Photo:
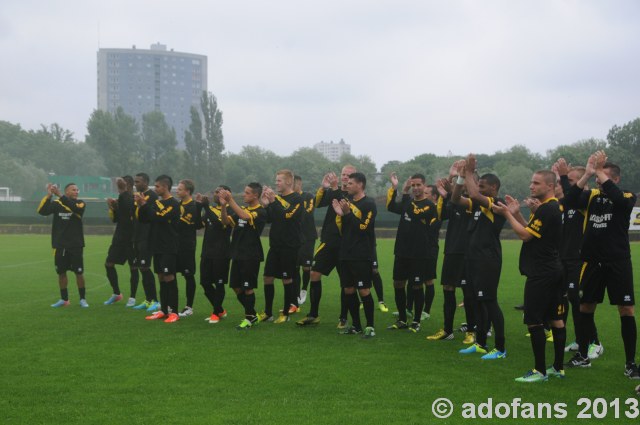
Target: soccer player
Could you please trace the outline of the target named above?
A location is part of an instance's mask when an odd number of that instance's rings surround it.
[[[555,195],[556,174],[549,170],[541,170],[534,173],[529,186],[531,198],[538,200],[540,204],[532,212],[527,223],[520,212],[519,202],[510,196],[505,197],[506,203],[499,202],[493,205],[492,209],[495,213],[505,217],[518,237],[523,241],[519,262],[520,273],[526,277],[524,293],[524,323],[528,326],[534,357],[534,368],[515,380],[517,382],[540,382],[548,380],[548,376],[564,377],[563,361],[566,331],[563,319],[565,305],[563,301],[563,270],[559,254],[562,233],[563,219],[560,205]],[[545,357],[546,338],[544,326],[545,321],[551,326],[555,356],[553,365],[547,369]]]
[[[153,261],[154,271],[157,275],[160,283],[160,299],[161,309],[146,317],[147,320],[156,320],[165,318],[164,323],[173,323],[179,321],[178,308],[178,290],[176,278],[178,246],[178,237],[177,224],[180,219],[180,203],[170,194],[173,183],[171,177],[164,175],[156,177],[155,188],[158,199],[152,203],[146,201],[144,194],[137,194],[135,199],[139,207],[138,213],[141,221],[150,223],[151,227],[149,232],[153,254]]]
[[[64,194],[61,193],[58,187],[52,184],[47,184],[47,194],[41,201],[37,210],[39,214],[44,216],[53,215],[52,230],[52,246],[54,250],[55,263],[55,269],[58,276],[58,281],[60,292],[60,299],[50,306],[55,308],[68,306],[70,304],[68,296],[68,284],[67,271],[71,271],[75,274],[80,300],[79,305],[84,308],[89,307],[86,298],[85,282],[84,278],[83,253],[84,242],[82,216],[85,210],[85,203],[78,199],[79,191],[78,186],[74,183],[68,183],[64,189]],[[56,200],[52,199],[53,195],[58,196]]]
[[[575,351],[579,349],[577,342],[580,326],[580,306],[579,283],[582,262],[580,258],[580,248],[582,243],[586,210],[565,207],[564,194],[568,192],[584,174],[585,168],[581,166],[575,167],[569,167],[564,159],[560,158],[554,165],[553,169],[558,174],[560,190],[556,189],[556,196],[563,207],[563,230],[560,254],[564,269],[566,306],[564,320],[566,325],[570,306],[574,326],[575,340],[565,348],[565,352]],[[593,333],[589,340],[588,358],[592,360],[598,358],[605,350],[599,339],[596,327],[594,322]]]
[[[375,337],[374,318],[374,304],[370,289],[372,284],[372,270],[371,266],[375,247],[374,229],[377,210],[374,200],[365,195],[366,179],[364,173],[356,172],[350,175],[347,188],[351,200],[341,199],[333,199],[332,204],[334,210],[341,220],[342,228],[342,237],[340,247],[340,281],[352,320],[352,326],[345,330],[343,334],[359,334],[363,333],[359,313],[359,304],[357,290],[363,303],[366,320],[366,326],[363,337],[368,338]]]
[[[585,173],[569,191],[565,196],[568,207],[586,209],[585,232],[581,249],[581,257],[584,262],[580,282],[581,295],[580,306],[580,334],[578,338],[579,351],[567,365],[571,367],[590,367],[588,356],[588,349],[594,325],[594,315],[597,305],[603,301],[606,288],[611,305],[617,305],[621,324],[621,331],[626,359],[624,374],[631,379],[640,379],[640,374],[635,360],[637,337],[637,331],[634,313],[634,293],[632,269],[628,232],[630,222],[629,218],[637,198],[633,193],[619,189],[621,172],[619,166],[607,161],[606,152],[598,151],[590,156],[587,163]],[[595,174],[598,189],[584,190],[586,183]]]
[[[471,344],[476,341],[473,330],[475,326],[475,303],[472,288],[466,284],[464,269],[464,256],[467,244],[469,221],[471,217],[471,211],[466,207],[450,202],[445,202],[442,212],[442,220],[448,220],[445,239],[441,281],[443,290],[444,301],[443,305],[444,315],[444,328],[426,338],[430,340],[450,340],[454,338],[453,327],[457,301],[455,291],[457,287],[461,287],[463,294],[467,328],[471,330],[466,332],[463,344]],[[451,169],[449,179],[442,179],[438,181],[438,190],[448,192],[452,191],[451,182],[456,169],[454,164]],[[451,194],[446,194],[447,200]]]
[[[144,310],[151,312],[158,310],[160,306],[157,295],[157,290],[155,282],[155,278],[151,270],[152,248],[150,245],[150,230],[151,224],[141,221],[139,215],[139,205],[136,201],[135,205],[133,245],[134,253],[134,269],[139,270],[141,274],[143,288],[145,295],[145,301],[136,306],[127,303],[127,306],[137,310]],[[139,173],[134,176],[134,186],[146,203],[155,203],[159,196],[149,188],[150,177],[145,173]]]
[[[130,268],[130,295],[127,305],[131,306],[135,305],[135,299],[138,285],[139,277],[138,271],[133,268],[134,260],[132,240],[133,232],[133,223],[135,211],[135,207],[133,197],[133,177],[128,175],[116,180],[119,193],[118,199],[107,198],[110,218],[116,225],[112,240],[105,263],[107,277],[113,290],[112,296],[103,303],[106,305],[110,305],[122,300],[123,297],[120,291],[117,272],[115,268],[115,264],[122,265],[127,261]]]
[[[289,170],[283,169],[276,173],[276,188],[278,195],[267,185],[262,192],[261,201],[267,212],[268,220],[271,224],[269,235],[270,246],[265,264],[264,271],[265,312],[260,315],[260,321],[273,321],[272,305],[275,293],[274,288],[274,281],[276,277],[282,279],[284,290],[284,305],[281,315],[273,322],[279,324],[289,321],[289,309],[295,297],[293,282],[293,276],[296,270],[296,264],[300,247],[302,243],[301,219],[304,212],[302,197],[293,190],[293,173]]]
[[[195,261],[197,236],[197,229],[202,228],[202,221],[199,208],[192,196],[195,188],[193,180],[185,179],[180,181],[177,187],[176,194],[180,201],[180,218],[177,222],[178,239],[177,270],[182,274],[185,279],[186,287],[186,303],[184,308],[179,314],[180,317],[187,317],[193,315],[193,308],[196,289],[195,277],[196,267]]]
[[[465,271],[468,284],[472,285],[477,302],[477,309],[476,343],[458,352],[462,354],[479,353],[483,354],[482,359],[501,359],[506,357],[504,325],[504,317],[498,302],[498,287],[502,264],[502,250],[499,236],[505,221],[504,217],[493,213],[491,209],[494,204],[503,201],[497,197],[500,186],[500,180],[496,175],[488,173],[481,176],[477,182],[475,181],[476,159],[471,153],[464,163],[459,163],[458,176],[452,195],[452,202],[466,207],[474,214],[470,222],[468,243],[465,258]],[[486,342],[489,323],[493,324],[495,332],[495,348],[488,353]],[[469,197],[460,196],[464,185]]]
[[[342,223],[332,205],[333,199],[348,199],[347,185],[349,180],[349,175],[357,171],[353,165],[346,165],[341,169],[340,187],[336,174],[332,172],[328,173],[324,176],[320,187],[316,193],[316,208],[328,207],[325,214],[320,237],[320,243],[314,255],[310,277],[310,310],[308,315],[303,319],[296,322],[299,326],[315,325],[319,324],[319,306],[322,294],[321,278],[330,274],[334,268],[339,268],[339,260]],[[338,329],[344,329],[346,325],[347,308],[344,291],[341,291],[341,311],[338,324]]]
[[[413,174],[404,184],[402,190],[402,198],[400,202],[396,201],[397,196],[398,178],[395,172],[390,175],[391,185],[387,194],[387,208],[390,212],[401,215],[397,231],[394,249],[395,257],[393,271],[393,277],[396,306],[398,310],[398,320],[392,325],[387,328],[391,330],[402,329],[409,329],[413,332],[419,332],[424,297],[423,286],[428,277],[429,258],[432,234],[430,228],[437,220],[436,205],[427,197],[425,182],[425,176],[421,174]],[[409,290],[413,292],[415,307],[413,321],[409,326],[407,323],[406,288],[408,280]],[[411,189],[413,199],[408,195]]]
[[[223,222],[223,216],[226,212],[228,202],[223,206],[220,195],[231,189],[227,186],[221,185],[214,190],[213,201],[214,205],[210,205],[209,198],[197,196],[202,202],[203,211],[202,218],[205,228],[200,261],[200,284],[203,288],[205,295],[212,307],[212,313],[205,320],[212,324],[219,323],[220,319],[226,317],[227,313],[223,306],[226,293],[225,287],[229,278],[230,254],[232,223]]]
[[[311,268],[314,252],[315,242],[318,236],[314,218],[315,202],[315,197],[312,193],[302,191],[302,176],[294,175],[294,191],[300,194],[303,201],[304,213],[302,219],[302,234],[304,239],[298,255],[298,267],[293,278],[296,294],[295,301],[296,301],[294,310],[306,302],[308,286],[309,285]],[[302,277],[300,274],[300,267],[302,270]]]
[[[255,309],[255,291],[257,287],[260,264],[264,259],[263,250],[260,237],[267,219],[267,212],[259,202],[262,192],[262,187],[259,183],[253,182],[244,187],[243,200],[246,206],[240,207],[233,198],[230,191],[220,191],[220,201],[222,205],[222,221],[227,224],[233,226],[233,230],[230,250],[232,259],[230,281],[230,286],[236,294],[238,300],[244,308],[245,317],[236,329],[247,330],[259,321]],[[228,211],[227,204],[232,211],[231,217],[227,215]]]

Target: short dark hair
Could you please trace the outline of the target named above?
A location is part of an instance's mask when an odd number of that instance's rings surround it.
[[[132,189],[134,185],[134,181],[133,177],[129,175],[126,175],[122,177],[122,180],[124,180],[127,186],[127,190],[131,190]]]
[[[420,179],[423,184],[425,183],[426,179],[426,178],[423,174],[419,173],[418,173],[411,175],[410,179]]]
[[[184,185],[185,189],[189,192],[190,195],[192,195],[195,189],[195,186],[193,180],[189,179],[184,179],[179,182],[179,183]]]
[[[362,186],[364,190],[366,187],[366,181],[367,183],[366,177],[363,173],[359,172],[355,172],[351,174],[350,173],[349,178],[354,180],[359,183],[362,183]]]
[[[496,191],[499,191],[501,184],[500,180],[496,175],[491,173],[488,173],[483,175],[478,179],[486,181],[488,185],[496,187]]]
[[[145,183],[148,184],[149,184],[150,180],[150,178],[148,174],[143,172],[139,173],[138,173],[134,176],[142,178]]]
[[[159,183],[168,187],[170,191],[173,185],[173,181],[171,177],[167,175],[164,174],[159,176],[155,179],[155,182]]]
[[[73,185],[76,185],[77,187],[76,183],[71,182],[71,183],[66,184],[64,188],[65,191],[68,187],[69,187]]]
[[[554,184],[555,186],[556,181],[556,177],[555,172],[554,172],[550,170],[539,170],[534,173],[543,176],[543,178],[546,184]]]
[[[436,185],[427,185],[428,188],[430,188],[432,197],[434,194],[438,199],[440,196]]]
[[[295,174],[294,177],[294,181],[302,181],[302,177],[299,175]]]
[[[612,177],[620,177],[621,173],[621,170],[619,166],[611,162],[606,162],[603,166],[604,169],[609,169]]]
[[[262,186],[260,183],[256,182],[251,182],[246,185],[259,197],[260,197],[262,193]]]
[[[231,188],[228,186],[223,184],[216,186],[219,188],[221,188],[227,191],[231,192]]]

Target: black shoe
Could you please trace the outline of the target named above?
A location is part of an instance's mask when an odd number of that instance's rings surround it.
[[[349,335],[355,335],[362,334],[362,329],[359,329],[353,326],[350,326],[340,333],[339,331],[340,334]]]
[[[458,330],[458,331],[463,333],[469,331],[469,328],[467,323],[461,323],[461,325]]]
[[[393,324],[388,327],[387,328],[387,329],[392,330],[407,329],[408,327],[407,323],[403,321],[399,320]]]
[[[591,367],[591,363],[589,359],[587,358],[583,358],[579,352],[578,352],[567,362],[563,365],[569,368],[586,368]],[[637,372],[637,367],[636,370]]]
[[[626,364],[624,374],[630,379],[640,379],[640,373],[638,367],[635,363],[631,362]]]

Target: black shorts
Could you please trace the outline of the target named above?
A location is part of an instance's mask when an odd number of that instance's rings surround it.
[[[327,277],[333,270],[335,268],[339,266],[339,256],[340,244],[329,244],[321,243],[315,251],[312,267],[312,271],[318,272]]]
[[[393,281],[408,281],[409,285],[423,284],[426,280],[427,272],[426,268],[427,264],[425,259],[408,258],[396,256],[394,260],[393,273]]]
[[[634,306],[634,288],[633,281],[632,264],[630,259],[627,259],[608,263],[584,262],[582,268],[580,278],[581,303],[590,304],[603,302],[605,289],[607,290],[609,300],[611,305],[628,306]]]
[[[260,260],[233,260],[231,263],[231,272],[229,281],[231,288],[239,288],[243,290],[256,289],[258,286],[258,278],[260,266]]]
[[[176,271],[180,273],[184,276],[191,276],[195,275],[196,271],[195,250],[178,250],[177,260]]]
[[[264,276],[273,277],[285,280],[292,279],[297,269],[297,261],[299,248],[292,249],[288,248],[279,248],[277,249],[269,249],[266,260],[263,274]]]
[[[471,285],[478,300],[496,300],[501,271],[502,262],[490,259],[474,260],[467,259],[465,262],[466,278],[466,284]]]
[[[446,285],[460,287],[465,279],[465,267],[464,254],[445,254],[443,260],[441,276],[441,284]]]
[[[373,272],[371,266],[371,261],[366,260],[362,261],[341,261],[339,271],[341,288],[349,288],[354,287],[357,289],[362,289],[371,288],[372,284],[372,276]]]
[[[144,241],[134,241],[133,246],[134,264],[133,262],[134,267],[143,268],[150,268],[153,255],[150,249],[149,250],[148,242]]]
[[[564,292],[569,298],[578,297],[579,299],[580,284],[580,274],[582,267],[582,261],[578,260],[573,260],[569,261],[562,261],[563,267]]]
[[[435,258],[428,258],[424,260],[426,264],[425,266],[426,270],[426,280],[428,281],[435,280],[437,277],[437,257],[433,257]]]
[[[564,287],[563,271],[559,270],[556,274],[550,276],[527,278],[524,290],[524,324],[529,325],[541,325],[553,320],[562,320],[566,308],[563,297]]]
[[[134,258],[133,248],[132,246],[112,245],[109,247],[108,254],[106,259],[106,263],[122,265],[126,262],[128,262],[130,266],[133,266],[135,257]]]
[[[200,261],[200,280],[201,284],[227,284],[229,277],[229,271],[230,259],[210,258],[202,257]]]
[[[159,274],[167,274],[171,275],[176,273],[177,259],[177,255],[175,254],[158,253],[153,255],[153,261],[154,273]]]
[[[84,270],[83,261],[83,250],[82,246],[77,248],[60,248],[54,250],[54,261],[55,269],[57,274],[62,274],[68,271],[78,274],[82,274]]]
[[[298,252],[298,265],[304,267],[311,267],[313,261],[315,244],[315,240],[309,240],[304,243],[300,248]]]

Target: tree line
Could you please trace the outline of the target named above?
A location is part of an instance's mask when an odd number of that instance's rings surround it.
[[[390,171],[396,171],[401,178],[422,172],[430,183],[446,175],[453,161],[467,154],[443,156],[425,153],[404,162],[391,160],[378,168],[369,156],[345,154],[338,162],[331,162],[313,148],[299,148],[287,156],[280,156],[262,146],[244,146],[239,153],[224,152],[223,115],[213,94],[203,91],[200,108],[191,107],[191,123],[184,135],[185,148],[179,148],[175,131],[167,123],[162,112],[155,111],[144,115],[140,123],[120,109],[113,113],[95,110],[88,120],[86,141],[75,140],[73,133],[55,124],[28,131],[15,124],[0,120],[0,187],[11,187],[14,194],[26,198],[40,197],[49,175],[118,176],[144,171],[153,177],[160,174],[168,174],[177,178],[192,178],[196,183],[196,190],[205,194],[220,184],[226,184],[235,192],[240,192],[248,181],[256,181],[272,185],[277,169],[287,168],[302,176],[305,190],[314,190],[328,171],[338,172],[343,164],[351,163],[368,176],[367,193],[373,196],[385,196]],[[592,138],[556,147],[543,154],[533,152],[523,145],[516,145],[507,150],[490,154],[476,153],[480,173],[493,172],[502,180],[501,194],[510,194],[520,199],[527,196],[530,177],[535,170],[548,168],[561,156],[573,165],[583,165],[590,154],[601,149],[606,151],[610,159],[622,167],[622,188],[636,192],[640,191],[640,117],[623,125],[614,125],[609,131],[605,140]]]

